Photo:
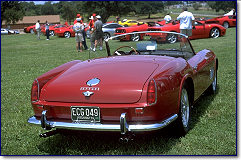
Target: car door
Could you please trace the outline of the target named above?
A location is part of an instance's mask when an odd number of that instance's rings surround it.
[[[214,75],[214,62],[215,64],[214,58],[215,58],[213,53],[209,50],[203,50],[199,52],[187,61],[193,69],[194,75],[194,87],[195,93],[194,98],[197,99],[208,87],[211,83]]]
[[[205,32],[205,23],[200,23],[202,22],[195,21],[195,29],[192,29],[192,36],[189,38],[192,39],[204,38]]]

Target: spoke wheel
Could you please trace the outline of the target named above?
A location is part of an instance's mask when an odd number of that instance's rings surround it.
[[[218,38],[220,36],[220,32],[218,28],[212,28],[210,32],[210,37],[214,38]]]
[[[226,29],[229,28],[229,23],[225,21],[223,24],[223,25]]]
[[[70,38],[70,32],[65,32],[64,35],[65,38]]]
[[[185,136],[188,131],[189,131],[190,115],[190,105],[188,92],[186,88],[187,87],[183,87],[181,92],[180,103],[179,111],[177,121],[176,119],[176,123],[177,135],[180,136]]]
[[[173,34],[168,34],[167,38],[166,36],[166,41],[169,43],[173,43],[177,42],[177,36]]]
[[[49,33],[50,36],[54,36],[54,34],[55,36],[54,31],[50,30]]]
[[[140,39],[140,35],[138,34],[133,34],[131,37],[131,41],[139,41]]]
[[[216,72],[215,70],[214,75],[215,73],[214,78],[212,82],[207,91],[208,91],[209,94],[215,94],[217,91],[217,70]]]
[[[110,39],[110,34],[106,32],[104,34],[104,40],[108,39],[109,37]]]

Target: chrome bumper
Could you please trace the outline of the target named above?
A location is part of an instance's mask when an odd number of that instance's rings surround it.
[[[67,122],[63,122],[47,121],[46,118],[46,110],[42,112],[41,120],[37,120],[35,116],[31,117],[28,119],[28,123],[33,124],[40,125],[45,129],[57,128],[64,129],[79,130],[98,131],[118,131],[122,133],[120,134],[124,134],[129,131],[134,131],[132,132],[139,131],[148,131],[157,130],[163,128],[172,122],[178,117],[177,114],[175,114],[165,120],[158,123],[148,124],[142,124],[128,125],[127,121],[126,120],[126,113],[122,113],[120,117],[120,124],[111,124],[91,123],[81,123]]]

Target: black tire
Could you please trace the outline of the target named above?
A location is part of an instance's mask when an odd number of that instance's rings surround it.
[[[105,40],[111,37],[109,33],[105,32],[104,35],[104,40]]]
[[[49,33],[50,36],[54,36],[55,35],[53,30],[50,30]]]
[[[140,41],[140,34],[134,34],[132,35],[131,36],[131,41],[136,41],[134,42]]]
[[[229,28],[229,24],[226,20],[223,24],[223,27],[227,28],[225,29]]]
[[[64,35],[65,38],[70,38],[71,35],[70,32],[65,32]]]
[[[177,131],[177,136],[185,136],[188,131],[189,131],[190,117],[190,108],[191,108],[189,100],[189,96],[188,91],[185,86],[182,89],[181,94],[180,105],[179,110],[178,117],[176,121],[176,128],[178,132]]]
[[[217,92],[217,70],[214,71],[215,76],[214,74],[214,80],[213,81],[207,90],[209,94],[216,94]]]
[[[33,34],[34,34],[34,30],[32,29],[30,29],[30,33]]]
[[[216,28],[212,28],[210,32],[210,37],[213,38],[218,38],[220,35],[220,30],[219,29],[215,27]]]
[[[166,38],[166,41],[169,43],[176,43],[178,39],[176,35],[172,34],[168,34]]]

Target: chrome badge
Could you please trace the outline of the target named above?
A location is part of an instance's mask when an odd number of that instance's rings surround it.
[[[100,83],[100,79],[96,78],[94,78],[86,82],[87,85],[91,87],[96,85]]]
[[[94,92],[86,91],[87,92],[83,92],[83,94],[85,97],[89,97],[94,94]]]

